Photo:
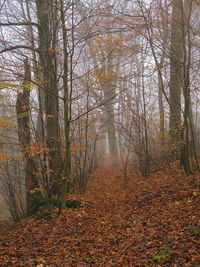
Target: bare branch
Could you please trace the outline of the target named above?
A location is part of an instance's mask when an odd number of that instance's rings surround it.
[[[0,50],[0,54],[2,54],[13,50],[20,49],[25,49],[35,51],[39,51],[31,46],[21,45],[15,45],[17,46],[13,46],[5,48],[2,50]]]
[[[8,22],[6,23],[0,22],[0,26],[6,26],[4,27],[15,26],[26,26],[30,25],[33,26],[38,27],[38,24],[34,22],[27,22],[23,21],[25,22]]]

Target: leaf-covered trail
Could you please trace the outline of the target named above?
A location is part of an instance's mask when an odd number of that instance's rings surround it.
[[[165,173],[158,172],[148,179],[144,179],[133,173],[130,177],[128,185],[124,186],[122,170],[99,170],[92,177],[86,194],[82,199],[83,207],[78,209],[65,209],[59,218],[49,221],[45,221],[33,219],[28,219],[1,233],[0,242],[0,266],[64,266],[133,266],[156,267],[161,266],[165,267],[170,266],[178,267],[187,266],[196,267],[200,266],[200,198],[199,191],[191,186],[191,178],[184,177],[180,172],[173,170],[174,177]]]

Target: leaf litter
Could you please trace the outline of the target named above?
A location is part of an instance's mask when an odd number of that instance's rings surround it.
[[[128,182],[124,183],[123,170],[115,169],[99,169],[91,176],[87,191],[81,199],[82,207],[75,209],[63,209],[62,215],[51,220],[40,220],[34,217],[28,218],[20,222],[0,229],[0,266],[4,267],[15,266],[60,267],[109,266],[118,267],[122,266],[145,267],[200,267],[200,194],[198,185],[200,181],[199,177],[185,177],[176,165],[164,171],[155,172],[150,178],[144,178],[130,169]],[[80,200],[80,196],[72,194],[71,198]],[[190,181],[196,180],[196,186]]]

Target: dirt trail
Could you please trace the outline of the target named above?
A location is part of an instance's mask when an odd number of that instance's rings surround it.
[[[39,221],[33,218],[25,220],[3,233],[0,240],[0,266],[37,266],[41,267],[48,266],[75,266],[117,266],[172,267],[187,266],[196,267],[200,266],[200,198],[199,191],[191,186],[191,178],[184,177],[181,172],[174,170],[173,175],[162,173],[157,173],[148,179],[141,178],[135,173],[130,173],[129,183],[125,186],[123,178],[123,172],[119,170],[97,170],[92,176],[86,194],[82,199],[83,207],[76,209],[65,209],[59,218],[49,221]]]

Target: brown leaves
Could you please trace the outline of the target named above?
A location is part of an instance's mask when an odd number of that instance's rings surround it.
[[[48,151],[48,149],[43,145],[36,142],[32,142],[26,147],[25,151],[26,155],[31,158],[31,157],[35,157],[33,156],[41,154],[46,151],[47,153]]]
[[[86,195],[82,198],[83,208],[63,210],[61,216],[50,221],[28,219],[3,233],[1,237],[0,256],[0,266],[38,266],[42,267],[51,266],[137,266],[145,267],[166,266],[199,266],[200,261],[199,254],[199,223],[200,209],[199,190],[190,187],[190,178],[183,177],[176,166],[170,169],[175,176],[171,176],[169,172],[158,172],[147,180],[138,176],[134,172],[130,174],[127,187],[125,187],[123,179],[123,171],[110,169],[98,170],[92,175]],[[188,199],[193,200],[188,203]]]

